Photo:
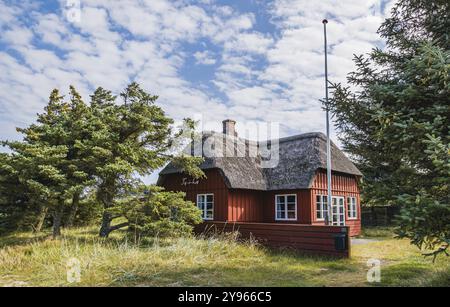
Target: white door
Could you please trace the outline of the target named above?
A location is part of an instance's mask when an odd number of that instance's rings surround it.
[[[332,197],[332,225],[339,226],[345,226],[345,214],[344,197]]]

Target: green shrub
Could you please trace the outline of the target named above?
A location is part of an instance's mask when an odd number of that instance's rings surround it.
[[[164,191],[162,188],[154,186],[147,186],[144,195],[135,196],[127,200],[129,205],[120,207],[126,208],[124,215],[128,222],[129,232],[141,236],[175,237],[189,235],[191,234],[195,224],[199,224],[202,220],[200,211],[193,202],[184,200],[185,193]]]

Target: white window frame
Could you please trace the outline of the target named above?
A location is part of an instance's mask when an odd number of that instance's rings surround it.
[[[278,221],[296,221],[297,219],[297,208],[298,210],[297,203],[297,195],[295,194],[276,194],[275,197],[274,201],[275,205],[275,220]],[[288,218],[287,215],[288,212],[287,207],[288,205],[287,200],[288,196],[294,196],[295,200],[295,218]],[[284,204],[285,218],[278,218],[277,211],[277,198],[280,197],[284,197]]]
[[[358,211],[357,198],[352,196],[347,196],[347,200],[346,198],[347,204],[347,218],[350,220],[354,220],[358,219]],[[352,214],[352,215],[349,214],[353,213]]]
[[[325,212],[328,212],[328,203],[325,208],[325,206],[324,203],[327,202],[327,195],[321,194],[316,194],[315,203],[315,217],[317,221],[325,221],[325,216],[326,218]],[[318,210],[317,209],[317,197],[320,197],[320,210],[322,218],[318,218],[317,215]]]
[[[213,220],[214,218],[214,194],[212,193],[203,193],[201,194],[197,194],[196,204],[198,209],[199,208],[202,212],[202,219],[205,220]],[[212,201],[212,217],[209,218],[206,216],[207,212],[206,206],[207,202],[207,198],[208,196],[212,196],[213,200]],[[199,198],[202,196],[206,197],[205,198],[205,203],[202,209],[199,206]]]
[[[336,226],[345,226],[346,224],[347,216],[346,209],[345,196],[332,196],[332,202],[330,218],[331,218],[331,225]],[[341,214],[340,209],[341,208],[344,210]],[[342,208],[341,206],[340,199],[341,201],[342,199]],[[337,219],[334,219],[336,215]],[[341,219],[342,216],[342,221]]]

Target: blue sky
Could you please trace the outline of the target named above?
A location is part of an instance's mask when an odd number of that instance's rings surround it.
[[[65,94],[70,84],[74,85],[87,100],[94,87],[103,86],[118,94],[130,81],[136,81],[149,91],[160,96],[159,103],[172,118],[179,119],[187,116],[202,118],[205,130],[219,130],[223,119],[232,118],[238,121],[237,130],[243,133],[247,123],[279,122],[281,136],[314,131],[324,131],[325,119],[319,100],[324,96],[322,18],[329,18],[328,31],[330,45],[329,68],[331,81],[344,82],[347,73],[353,69],[352,54],[368,53],[374,46],[384,46],[376,32],[382,20],[388,15],[392,1],[328,0],[314,1],[308,0],[236,1],[216,0],[180,1],[158,0],[79,0],[17,1],[0,0],[0,139],[16,139],[20,137],[15,131],[15,127],[28,125],[43,108],[51,89],[58,88]]]

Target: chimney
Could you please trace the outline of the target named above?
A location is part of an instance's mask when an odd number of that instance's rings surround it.
[[[235,127],[236,121],[229,119],[227,119],[222,122],[223,124],[223,134],[230,136],[237,136],[237,134],[235,130]]]

